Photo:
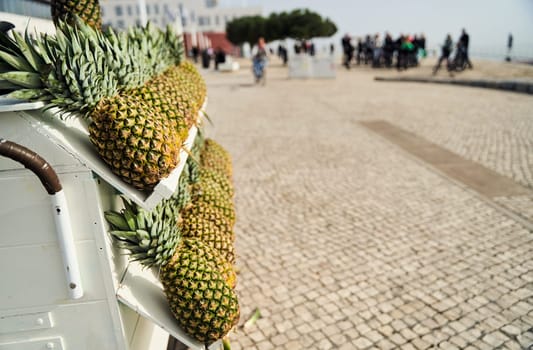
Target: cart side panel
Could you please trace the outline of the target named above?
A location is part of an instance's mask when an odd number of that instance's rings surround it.
[[[8,344],[21,344],[30,343],[36,339],[61,338],[65,350],[76,349],[87,349],[110,350],[120,349],[113,333],[109,331],[113,326],[112,321],[107,312],[108,306],[106,301],[98,301],[96,302],[88,302],[50,306],[44,312],[42,308],[35,309],[39,311],[39,315],[48,314],[51,321],[51,327],[38,330],[23,330],[18,332],[0,333],[0,349],[3,345],[6,349],[12,348]],[[32,309],[26,309],[22,310],[17,310],[17,313],[30,316],[34,313]],[[10,316],[4,316],[4,320],[9,321]],[[26,349],[29,347],[21,347],[21,349]]]
[[[74,158],[60,147],[56,143],[52,142],[40,133],[26,120],[20,117],[22,112],[4,112],[0,114],[1,121],[0,132],[0,137],[9,141],[15,142],[36,152],[55,168],[59,166],[65,166],[69,165],[80,164],[78,160]],[[24,168],[21,164],[4,157],[0,157],[0,170],[19,169]]]

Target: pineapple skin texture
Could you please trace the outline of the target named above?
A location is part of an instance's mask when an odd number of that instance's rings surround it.
[[[194,202],[185,208],[181,213],[181,217],[194,217],[199,220],[203,220],[211,222],[217,229],[225,235],[229,235],[233,242],[235,238],[233,230],[233,226],[229,220],[225,217],[221,211],[207,204],[203,203]]]
[[[172,170],[177,166],[181,141],[176,130],[169,125],[168,120],[161,118],[146,104],[133,96],[120,94],[111,98],[103,98],[91,115],[93,123],[89,125],[90,140],[96,147],[99,154],[110,167],[112,171],[126,182],[141,190],[150,190],[163,178],[169,175]]]
[[[226,281],[214,262],[208,260],[207,256],[201,254],[202,248],[195,248],[200,242],[193,240],[184,240],[179,246],[171,260],[161,268],[160,277],[171,311],[176,318],[180,326],[190,335],[202,343],[209,344],[224,337],[239,320],[240,312],[236,294]]]
[[[96,30],[101,30],[102,21],[100,4],[98,0],[51,0],[51,12],[54,23],[57,24],[60,19],[67,19],[67,21],[71,22],[72,18],[68,18],[73,14],[78,16],[86,23]]]
[[[196,238],[205,243],[217,251],[225,260],[231,264],[235,263],[234,237],[233,232],[223,232],[215,223],[204,218],[192,215],[184,216],[182,215],[180,219],[179,228],[182,235],[187,238]]]
[[[232,164],[231,157],[227,151],[218,143],[211,139],[206,139],[200,156],[200,164],[205,168],[217,172],[226,176],[230,181],[232,177]]]
[[[192,186],[192,199],[193,203],[203,203],[221,212],[223,216],[227,218],[228,222],[232,225],[234,225],[236,221],[236,216],[234,204],[231,196],[215,183],[205,182],[200,182]]]

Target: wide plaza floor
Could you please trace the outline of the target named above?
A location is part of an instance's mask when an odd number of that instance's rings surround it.
[[[248,65],[234,73],[203,72],[208,86],[208,113],[214,125],[206,127],[208,134],[228,149],[233,156],[237,214],[236,240],[239,274],[237,289],[241,305],[241,322],[230,337],[233,350],[246,349],[530,349],[533,345],[533,95],[457,86],[373,81],[377,74],[393,74],[364,68],[338,69],[336,80],[288,80],[286,70],[274,60],[269,68],[266,85],[255,85]],[[242,326],[257,308],[263,316],[248,329]],[[491,189],[496,177],[504,182],[495,190]],[[417,151],[428,146],[432,153]]]

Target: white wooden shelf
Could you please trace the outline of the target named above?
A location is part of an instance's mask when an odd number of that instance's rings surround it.
[[[192,350],[203,350],[207,348],[204,345],[187,334],[178,326],[175,318],[172,314],[165,296],[161,282],[155,276],[151,269],[143,269],[139,263],[131,262],[121,282],[117,291],[117,299],[142,316],[151,320],[157,325]],[[208,349],[219,349],[221,345],[220,340],[210,345]]]

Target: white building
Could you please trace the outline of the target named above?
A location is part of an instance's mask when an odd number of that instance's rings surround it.
[[[261,7],[220,7],[217,0],[128,0],[100,0],[100,4],[103,12],[103,23],[118,29],[122,29],[133,25],[142,24],[142,15],[139,4],[145,3],[146,7],[146,19],[159,26],[163,27],[174,22],[181,16],[182,24],[185,32],[225,32],[226,23],[237,17],[253,15],[261,15]]]

